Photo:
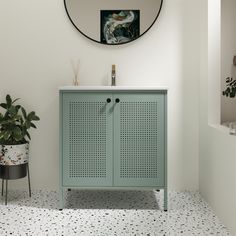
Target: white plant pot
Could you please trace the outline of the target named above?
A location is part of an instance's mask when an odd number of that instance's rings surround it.
[[[8,166],[19,165],[23,164],[28,163],[29,157],[29,143],[24,143],[26,144],[10,145],[0,145],[0,165],[6,165]]]

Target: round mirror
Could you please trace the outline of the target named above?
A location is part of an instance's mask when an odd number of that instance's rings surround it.
[[[157,19],[161,9],[163,0],[64,0],[65,7],[69,18],[74,26],[85,36],[90,39],[99,43],[113,45],[128,43],[138,38],[150,29]]]

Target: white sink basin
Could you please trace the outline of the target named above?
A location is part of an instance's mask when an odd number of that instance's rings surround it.
[[[62,86],[64,87],[60,87],[59,90],[103,90],[101,91],[108,90],[168,90],[168,88],[163,86]]]

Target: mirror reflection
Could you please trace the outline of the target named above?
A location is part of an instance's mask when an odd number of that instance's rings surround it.
[[[162,5],[162,0],[64,0],[65,7],[69,18],[74,26],[86,37],[94,41],[104,44],[114,45],[128,43],[138,38],[148,31],[154,23],[159,15]]]

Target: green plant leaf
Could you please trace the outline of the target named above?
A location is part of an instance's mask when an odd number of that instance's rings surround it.
[[[228,77],[226,79],[226,83],[228,83],[232,81],[232,78]]]
[[[23,136],[22,135],[18,135],[14,137],[17,142],[21,141],[23,138]]]
[[[17,126],[13,128],[15,129],[13,130],[14,134],[14,135],[18,135],[21,134],[21,129]]]
[[[27,117],[28,120],[33,120],[31,119],[35,116],[35,112],[33,111],[29,113]]]
[[[35,114],[32,118],[32,120],[37,121],[41,119],[36,115]]]
[[[26,129],[29,129],[31,126],[31,122],[27,120],[25,123]]]
[[[234,87],[236,83],[235,79],[234,81],[230,82],[229,85],[230,87]]]
[[[7,128],[8,131],[13,132],[14,132],[14,131],[17,127],[14,123],[12,124],[10,124],[6,127],[4,128]]]
[[[15,108],[17,111],[18,112],[21,107],[20,105],[16,105]]]
[[[5,103],[1,103],[0,106],[5,109],[7,109],[7,104]]]
[[[3,137],[5,141],[6,139],[6,141],[10,138],[11,134],[11,132],[9,131],[5,131],[5,132]]]
[[[26,134],[29,139],[30,141],[31,139],[30,134],[26,131]]]
[[[22,106],[21,109],[24,119],[25,118],[26,120],[27,116],[27,115],[25,110]]]
[[[16,121],[17,121],[21,122],[19,121],[23,120],[21,115],[20,114],[16,114],[14,117],[15,122]]]
[[[232,98],[236,97],[236,79],[232,79],[234,78],[227,77],[226,80],[226,88],[222,93],[222,95],[228,97]]]
[[[0,134],[0,139],[3,139],[5,132],[1,131]]]
[[[22,135],[23,137],[26,136],[26,132],[27,132],[25,127],[23,126],[24,127],[20,127],[22,128],[21,133],[22,131]]]
[[[10,106],[8,110],[8,111],[12,116],[16,115],[17,112],[14,106]]]
[[[30,124],[32,125],[30,126],[36,129],[37,128],[34,123],[31,122]]]
[[[21,130],[19,127],[14,127],[14,131],[13,132],[14,138],[16,141],[20,141],[23,137]]]
[[[3,119],[0,123],[2,125],[7,125],[12,122],[10,121],[12,120],[7,119],[9,120],[5,119],[7,120]]]
[[[14,99],[12,102],[12,104],[16,102],[16,101],[20,99],[21,98],[16,98],[18,99]]]
[[[9,108],[12,104],[12,100],[9,94],[7,96],[6,94],[6,99],[7,105]]]

